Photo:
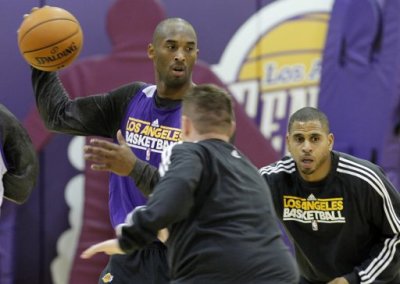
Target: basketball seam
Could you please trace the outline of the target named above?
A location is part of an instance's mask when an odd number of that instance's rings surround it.
[[[20,38],[19,42],[21,43],[27,34],[37,27],[41,25],[49,22],[61,20],[65,20],[73,22],[77,24],[78,25],[80,24],[76,21],[72,19],[66,18],[55,18],[57,19],[53,19],[47,20],[43,22],[37,24],[33,26],[25,32],[23,36]]]
[[[76,32],[73,33],[69,35],[69,36],[58,41],[50,44],[46,46],[41,47],[33,50],[24,51],[23,53],[25,54],[41,50],[52,46],[58,44],[71,37],[75,35],[79,32],[80,32],[80,28],[78,27],[76,31]]]

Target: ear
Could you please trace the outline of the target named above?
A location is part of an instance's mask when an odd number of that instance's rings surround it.
[[[230,134],[229,132],[229,137],[232,137],[234,135],[236,128],[236,122],[234,121],[232,121],[231,125]]]
[[[182,137],[182,138],[184,141],[188,139],[188,138],[191,133],[191,122],[190,118],[185,115],[182,115],[181,119]]]
[[[154,52],[155,54],[154,50],[154,46],[150,43],[149,45],[148,43],[147,52],[148,58],[153,59],[154,57]]]
[[[287,150],[290,154],[291,152],[291,150],[289,138],[289,133],[287,133],[286,136],[286,144]]]
[[[331,151],[333,150],[334,142],[334,135],[331,133],[329,133],[328,136],[329,150]]]

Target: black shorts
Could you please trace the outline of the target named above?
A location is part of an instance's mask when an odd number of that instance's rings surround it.
[[[169,283],[169,272],[166,255],[167,251],[166,246],[159,242],[157,242],[143,249],[135,251],[134,253],[125,255],[112,255],[107,265],[101,274],[98,283],[101,284],[107,283],[114,284],[165,284]]]

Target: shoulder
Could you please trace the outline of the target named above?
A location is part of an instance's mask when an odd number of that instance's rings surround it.
[[[111,94],[129,96],[133,96],[139,93],[143,93],[145,89],[149,89],[154,88],[154,91],[156,87],[155,85],[151,85],[143,82],[132,82],[120,86],[114,89],[110,92]]]
[[[8,134],[14,135],[22,133],[27,135],[26,132],[21,123],[15,115],[4,106],[4,105],[0,104],[0,132],[1,136]]]
[[[15,124],[18,120],[17,119],[4,105],[0,104],[0,112],[1,122],[4,123],[14,122]]]
[[[186,163],[195,164],[199,164],[199,149],[197,143],[181,141],[170,145],[164,149],[161,155],[161,161],[159,167],[159,172],[162,177],[169,169],[171,164],[179,165],[180,164],[188,164]]]
[[[338,162],[337,171],[340,172],[360,172],[360,173],[364,172],[368,173],[369,172],[381,172],[381,170],[379,166],[367,160],[356,157],[345,153],[339,152],[333,152],[333,154],[335,158]]]
[[[336,170],[338,174],[345,175],[350,178],[364,181],[373,186],[380,184],[382,179],[386,179],[385,175],[382,169],[377,165],[367,160],[363,159],[344,153],[338,152],[334,152],[334,155],[336,155],[338,161]]]
[[[181,141],[174,144],[172,144],[167,147],[163,150],[163,156],[181,155],[184,154],[194,154],[203,150],[199,143],[193,142],[187,142]]]
[[[296,171],[296,166],[294,161],[291,157],[287,156],[278,161],[263,167],[259,169],[259,173],[264,176],[268,176],[282,174],[290,174]]]

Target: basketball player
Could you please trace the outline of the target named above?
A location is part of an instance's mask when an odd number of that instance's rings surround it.
[[[159,166],[161,150],[165,147],[180,140],[181,133],[180,126],[181,102],[182,97],[194,84],[192,80],[192,69],[198,54],[196,33],[191,24],[181,18],[170,18],[159,23],[154,32],[152,42],[148,47],[148,55],[154,64],[156,85],[151,85],[140,82],[136,82],[128,84],[104,94],[81,97],[71,101],[60,81],[56,72],[43,72],[33,68],[32,79],[38,109],[47,127],[54,131],[76,135],[112,137],[116,137],[117,130],[122,129],[124,136],[128,138],[129,146],[138,158],[137,163],[138,168],[143,167],[148,163],[155,166]],[[100,276],[99,283],[139,283],[143,284],[152,283],[169,283],[168,270],[166,258],[166,247],[160,241],[154,241],[141,250],[134,251],[130,254],[111,256],[108,264]],[[111,216],[111,221],[114,228],[124,222],[126,215],[138,206],[144,205],[147,200],[137,189],[133,181],[129,178],[111,174],[109,187],[110,191],[109,209]]]
[[[288,149],[291,155],[271,165],[261,168],[260,172],[271,188],[275,209],[286,230],[293,240],[297,260],[301,275],[301,283],[327,283],[331,284],[364,283],[400,283],[400,249],[399,245],[400,219],[400,195],[388,180],[379,167],[369,162],[344,153],[333,151],[334,136],[330,131],[328,120],[325,114],[314,108],[306,107],[294,113],[289,119],[287,139]]]
[[[13,260],[14,253],[12,244],[15,236],[12,230],[16,225],[15,218],[10,218],[15,211],[6,203],[2,211],[1,207],[4,198],[17,204],[22,204],[27,201],[38,179],[39,165],[35,150],[30,138],[26,130],[18,120],[4,105],[0,104],[0,201],[0,233],[1,237],[0,254],[0,282],[4,284],[9,284],[13,283],[12,263],[6,260]]]
[[[233,115],[231,97],[223,90],[213,85],[200,85],[191,89],[183,98],[182,117],[182,131],[184,142],[173,145],[164,150],[159,170],[161,177],[152,194],[147,205],[136,209],[127,216],[127,222],[118,228],[118,239],[110,240],[93,246],[84,252],[82,256],[87,258],[98,252],[114,253],[122,250],[128,253],[145,246],[157,237],[158,231],[168,226],[169,231],[168,246],[168,256],[171,274],[171,283],[211,284],[234,283],[270,284],[297,283],[298,279],[297,268],[288,249],[283,242],[272,204],[270,192],[265,189],[266,185],[256,169],[229,141],[234,129]]]
[[[0,148],[0,207],[4,198],[18,204],[22,204],[27,201],[36,182],[38,177],[39,166],[37,157],[29,136],[18,120],[5,106],[0,104],[0,137],[1,141]]]

